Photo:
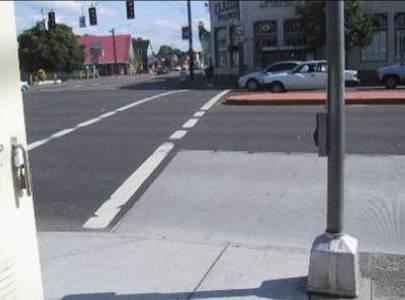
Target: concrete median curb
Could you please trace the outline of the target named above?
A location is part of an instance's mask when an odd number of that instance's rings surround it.
[[[322,105],[326,103],[326,93],[317,91],[312,92],[299,92],[277,93],[240,93],[228,95],[223,101],[222,104],[237,105]],[[405,104],[405,92],[401,90],[392,91],[378,90],[370,90],[366,91],[352,91],[346,92],[345,100],[347,105],[356,104],[371,104],[375,105],[390,104]]]

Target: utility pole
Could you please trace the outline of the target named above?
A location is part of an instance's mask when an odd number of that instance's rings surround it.
[[[359,267],[358,240],[344,233],[343,220],[344,194],[344,170],[345,148],[345,103],[344,94],[345,90],[344,81],[345,54],[344,25],[344,1],[335,0],[326,2],[326,27],[328,71],[327,98],[327,153],[328,157],[327,176],[327,225],[326,232],[316,238],[312,245],[307,286],[309,292],[319,293],[349,297],[357,297],[359,293]]]
[[[193,46],[192,29],[192,25],[191,6],[191,1],[189,0],[187,0],[188,19],[189,37],[189,65],[190,77],[190,81],[193,81],[194,79],[194,57]]]
[[[113,27],[110,32],[112,33],[113,45],[114,61],[114,74],[117,75],[118,75],[117,70],[117,60],[116,47],[115,34],[115,30]]]

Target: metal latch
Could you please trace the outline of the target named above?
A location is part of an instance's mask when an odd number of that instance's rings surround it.
[[[13,169],[17,187],[21,190],[26,190],[27,195],[30,196],[32,195],[32,187],[31,174],[29,165],[28,160],[28,156],[26,151],[22,144],[12,143],[12,161]]]

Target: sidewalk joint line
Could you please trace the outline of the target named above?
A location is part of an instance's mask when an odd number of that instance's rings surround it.
[[[67,257],[69,257],[76,256],[93,252],[98,251],[114,248],[119,246],[123,246],[138,242],[147,241],[149,240],[136,237],[134,240],[128,241],[119,242],[115,244],[108,245],[94,248],[94,249],[79,250],[68,253],[45,259],[41,259],[41,263],[44,262],[48,262],[53,261]]]
[[[191,293],[187,298],[187,300],[188,300],[192,299],[194,295],[198,290],[202,284],[208,276],[210,272],[211,272],[218,262],[222,257],[229,247],[230,245],[230,243],[228,242],[221,251],[214,261],[210,266]]]

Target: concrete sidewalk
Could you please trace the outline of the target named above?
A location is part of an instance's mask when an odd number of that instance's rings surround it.
[[[308,295],[305,290],[309,253],[306,249],[287,247],[261,247],[229,243],[219,244],[207,244],[123,235],[115,233],[55,232],[39,233],[42,272],[46,299],[81,300],[142,300],[201,299],[264,299],[309,300],[342,299],[317,295]],[[405,299],[404,286],[404,274],[398,275],[404,267],[405,259],[391,255],[360,253],[361,280],[360,295],[357,299],[366,300],[390,300]]]
[[[267,247],[263,249],[245,246],[226,244],[205,244],[154,239],[103,233],[42,233],[40,239],[43,275],[46,295],[47,299],[77,300],[82,299],[94,300],[119,299],[217,299],[221,298],[244,299],[308,299],[305,290],[305,278],[308,266],[308,252],[302,249]]]
[[[319,296],[307,295],[305,289],[311,241],[324,230],[325,200],[325,161],[312,154],[257,153],[200,151],[180,151],[112,232],[49,232],[39,233],[41,259],[46,297],[50,299],[78,300],[199,299],[326,299]],[[403,179],[405,170],[405,156],[372,156],[350,155],[348,159],[348,186],[347,207],[350,211],[346,222],[348,232],[359,238],[361,253],[360,259],[362,278],[360,299],[377,300],[405,299],[404,210],[405,210]]]

